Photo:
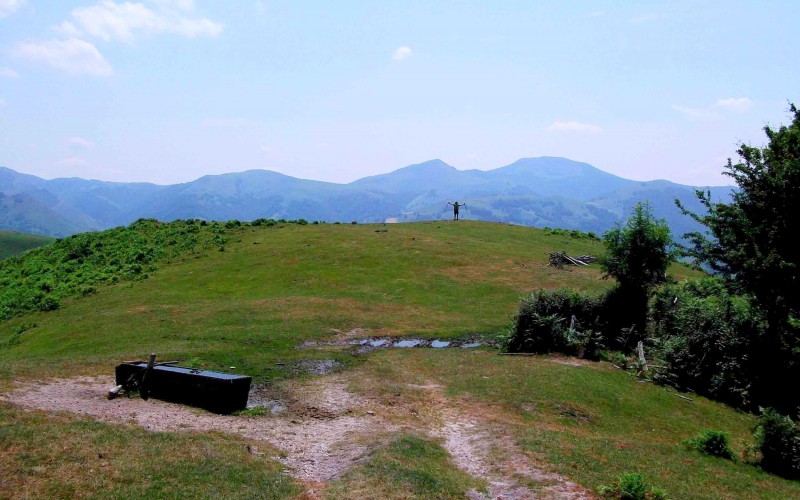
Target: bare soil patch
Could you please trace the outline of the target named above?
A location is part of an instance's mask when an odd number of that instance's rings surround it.
[[[407,402],[402,396],[386,400],[360,396],[348,390],[353,373],[348,372],[318,378],[306,383],[290,381],[278,389],[265,386],[255,388],[253,397],[261,403],[274,402],[283,408],[277,414],[257,417],[216,415],[201,410],[162,401],[123,397],[110,401],[104,396],[114,381],[109,377],[83,377],[19,384],[15,391],[0,398],[26,409],[82,414],[108,423],[129,423],[154,431],[221,431],[264,442],[279,450],[275,459],[286,465],[290,474],[308,485],[307,496],[314,497],[324,490],[324,483],[334,479],[364,459],[375,446],[387,441],[393,432],[412,430],[441,441],[457,467],[489,483],[488,492],[468,491],[468,498],[592,498],[591,493],[560,475],[548,472],[532,458],[521,451],[512,438],[501,414],[493,418],[494,409],[475,407],[444,396],[442,387],[434,383],[407,385],[415,394]]]
[[[295,394],[296,400],[304,402],[299,412],[273,417],[223,416],[184,406],[156,400],[145,401],[135,397],[123,397],[108,401],[105,396],[109,387],[115,385],[111,377],[80,377],[24,384],[11,394],[0,396],[4,400],[25,408],[53,412],[68,412],[90,416],[100,421],[112,423],[130,423],[154,431],[217,431],[234,433],[250,439],[265,441],[282,451],[276,458],[290,468],[293,476],[305,482],[327,481],[336,477],[367,453],[375,437],[386,431],[386,426],[360,409],[363,401],[348,391],[342,383],[311,384]]]

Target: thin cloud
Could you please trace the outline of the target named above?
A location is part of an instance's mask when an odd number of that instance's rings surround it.
[[[14,70],[9,68],[4,67],[0,67],[0,77],[5,78],[11,79],[15,79],[19,78],[19,74]]]
[[[79,136],[69,137],[68,141],[70,145],[76,147],[76,148],[89,149],[93,148],[95,145],[94,143],[83,138]]]
[[[677,105],[672,105],[672,109],[680,113],[690,120],[705,120],[714,119],[719,117],[719,113],[712,109],[708,108],[698,108],[681,105],[675,104]]]
[[[195,0],[150,0],[151,2],[159,5],[165,8],[174,8],[185,11],[190,12],[195,9]]]
[[[50,40],[35,42],[20,42],[10,51],[14,57],[44,64],[72,75],[109,76],[113,74],[113,69],[94,45],[81,39],[71,38],[64,40]]]
[[[575,121],[556,121],[546,129],[552,132],[570,132],[593,133],[598,133],[602,132],[602,128],[600,126],[592,124]]]
[[[672,109],[680,113],[690,120],[711,120],[721,118],[724,112],[745,112],[752,108],[753,103],[748,97],[739,97],[737,98],[720,98],[713,104],[706,107],[692,107],[678,104],[672,105]]]
[[[656,21],[662,19],[663,17],[662,15],[654,14],[644,14],[633,17],[629,21],[634,24],[643,24]]]
[[[752,108],[752,102],[749,98],[745,97],[740,97],[738,98],[732,98],[718,99],[715,104],[716,107],[727,110],[731,111],[742,112],[747,111]]]
[[[2,98],[0,98],[0,107],[2,107],[6,106],[6,101]]]
[[[409,47],[405,46],[401,46],[394,51],[392,58],[396,61],[401,61],[406,59],[411,56],[412,51]]]
[[[13,13],[18,10],[25,5],[26,1],[24,0],[0,0],[0,18],[5,17]]]
[[[104,0],[97,4],[72,10],[69,21],[65,21],[55,28],[57,32],[70,36],[92,36],[106,41],[117,40],[130,43],[139,35],[150,35],[167,33],[180,35],[190,38],[201,36],[216,37],[222,32],[223,28],[221,24],[206,18],[187,17],[194,11],[194,2],[185,0],[181,1],[155,1],[156,8],[152,9],[142,3],[133,3],[129,2],[119,3],[109,0]]]

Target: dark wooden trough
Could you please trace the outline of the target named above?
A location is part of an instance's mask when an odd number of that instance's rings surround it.
[[[246,408],[251,382],[251,377],[195,369],[177,366],[155,365],[148,371],[148,362],[126,362],[117,366],[115,372],[117,385],[127,389],[134,388],[140,390],[144,398],[151,397],[166,401],[190,405],[218,413],[229,413]]]

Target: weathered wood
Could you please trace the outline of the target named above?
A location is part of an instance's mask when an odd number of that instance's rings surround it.
[[[140,396],[145,400],[149,399],[150,389],[151,375],[155,364],[156,354],[151,352],[147,366],[141,380],[140,387]]]
[[[549,266],[553,266],[560,269],[567,265],[582,266],[588,266],[590,262],[596,261],[596,258],[586,255],[575,258],[570,256],[565,252],[554,252],[549,254],[549,261],[546,267]]]
[[[637,344],[638,357],[642,367],[642,371],[647,371],[648,369],[647,361],[646,361],[644,353],[643,342],[640,340]]]

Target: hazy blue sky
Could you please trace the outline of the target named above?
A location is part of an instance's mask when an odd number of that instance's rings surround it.
[[[496,168],[522,157],[565,156],[631,179],[661,179],[700,185],[729,183],[719,173],[739,142],[763,144],[763,125],[788,123],[787,100],[800,101],[800,1],[631,1],[583,2],[485,1],[290,1],[168,0],[132,1],[0,0],[0,165],[47,178],[69,176],[125,181],[182,182],[207,174],[267,168],[298,177],[343,182],[439,157],[459,169]]]

